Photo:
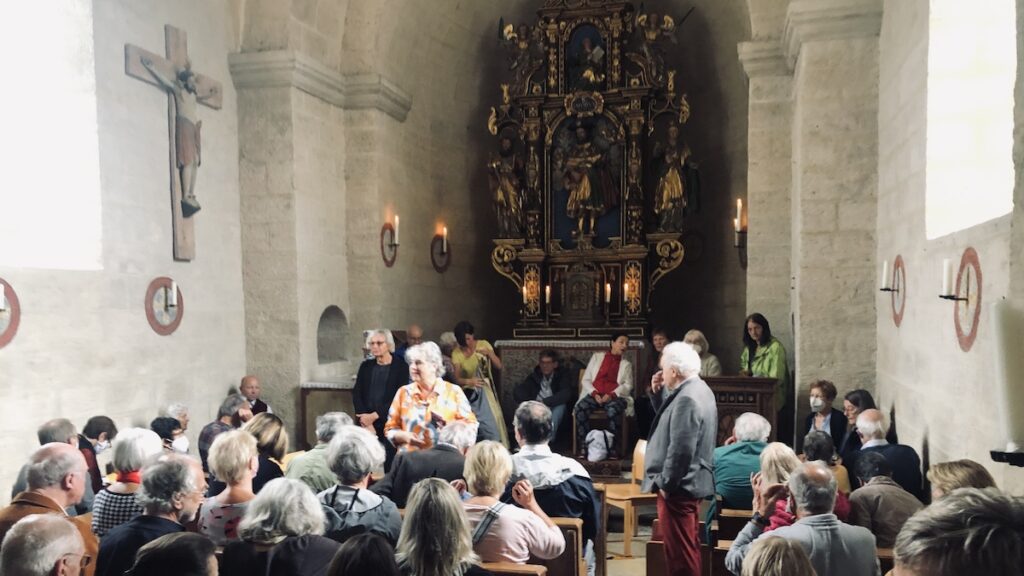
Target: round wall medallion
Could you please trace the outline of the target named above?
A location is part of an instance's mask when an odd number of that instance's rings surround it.
[[[901,255],[896,256],[893,266],[893,283],[891,295],[892,318],[896,327],[900,326],[904,315],[906,300],[906,276],[905,265]]]
[[[380,237],[380,247],[382,259],[387,267],[392,267],[397,259],[398,245],[395,241],[395,231],[394,226],[390,223],[385,223],[382,227]]]
[[[176,331],[182,320],[184,313],[184,302],[180,287],[176,289],[176,300],[170,293],[174,281],[167,277],[159,277],[151,281],[147,290],[144,303],[147,319],[153,331],[162,336],[169,335]]]
[[[954,319],[959,346],[965,352],[970,350],[977,336],[980,317],[982,298],[982,273],[977,252],[971,247],[967,247],[962,257],[955,285],[957,298],[954,308]]]
[[[444,241],[442,235],[435,235],[432,240],[430,246],[430,254],[431,262],[436,272],[443,273],[447,270],[451,262],[451,248],[450,243]]]
[[[9,283],[0,277],[0,284],[4,289],[5,301],[6,305],[3,310],[0,310],[0,348],[4,347],[12,341],[16,334],[20,323],[20,302],[16,293]]]

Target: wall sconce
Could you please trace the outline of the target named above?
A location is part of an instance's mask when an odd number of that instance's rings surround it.
[[[12,341],[17,332],[20,322],[20,304],[17,293],[4,279],[0,278],[0,348],[4,347]]]
[[[387,222],[382,226],[380,239],[382,259],[387,267],[392,267],[397,259],[398,249],[400,243],[399,239],[400,223],[399,217],[396,213],[394,217],[394,224]]]
[[[906,279],[906,274],[904,262],[901,255],[897,255],[894,262],[890,273],[889,260],[883,261],[879,292],[889,292],[891,296],[892,319],[897,328],[901,325],[906,299],[905,291],[901,290],[905,287]]]
[[[947,258],[943,259],[942,270],[942,287],[939,296],[940,298],[953,301],[968,301],[970,294],[970,284],[968,280],[966,287],[966,293],[963,297],[959,295],[959,284],[954,285],[954,274],[951,260]]]
[[[145,310],[147,320],[152,330],[159,335],[166,336],[175,332],[181,323],[185,310],[185,304],[183,296],[176,282],[168,277],[159,277],[152,280],[147,289],[145,299]]]
[[[746,241],[745,243],[747,233],[743,216],[742,199],[736,199],[736,216],[733,220],[734,236],[734,247],[739,248],[745,248]]]
[[[433,237],[430,247],[430,252],[431,262],[436,272],[443,273],[448,269],[451,261],[451,252],[448,237],[448,231],[447,226],[442,226],[442,233]]]
[[[890,275],[889,263],[887,259],[883,263],[879,291],[886,292],[899,292],[899,288],[894,286],[893,279],[893,275]]]
[[[178,306],[178,287],[175,281],[172,280],[169,286],[164,286],[165,294],[165,308],[174,308]]]
[[[963,254],[955,277],[951,259],[943,259],[942,270],[942,287],[939,297],[954,302],[954,322],[959,345],[964,352],[970,351],[978,332],[983,284],[980,263],[977,251],[972,247],[967,247]]]
[[[6,293],[6,285],[0,282],[0,312],[6,312],[8,308]]]

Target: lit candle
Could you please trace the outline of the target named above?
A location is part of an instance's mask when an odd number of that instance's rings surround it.
[[[887,289],[891,288],[890,278],[889,271],[889,264],[887,260],[883,261],[883,265],[881,275],[881,289]]]
[[[522,288],[522,293],[523,303],[526,304],[527,302],[527,287],[524,282],[524,284]]]
[[[0,311],[7,311],[6,285],[0,282]]]
[[[734,231],[738,233],[739,232],[741,232],[741,228],[740,219],[738,218],[734,218]]]
[[[178,304],[178,291],[177,286],[175,281],[172,281],[167,289],[166,299],[168,307],[176,307]]]
[[[942,286],[942,290],[941,295],[946,296],[953,294],[953,274],[952,263],[950,259],[943,259]]]
[[[442,253],[446,253],[448,248],[448,229],[444,225],[442,235]]]
[[[610,303],[611,297],[611,284],[606,282],[605,287],[605,301],[606,303]]]
[[[998,412],[1007,452],[1019,451],[1024,445],[1024,380],[1024,355],[1019,354],[1019,345],[1024,337],[1024,319],[1019,309],[1012,306],[1006,299],[997,301],[992,307],[991,314],[995,343],[995,404],[999,407]]]
[[[741,230],[743,213],[742,206],[742,199],[737,198],[736,205],[737,208],[736,213],[735,223],[737,232]]]
[[[545,289],[545,304],[550,304],[551,298],[551,286],[546,284]]]
[[[623,283],[623,300],[624,302],[628,302],[629,298],[629,286],[628,282],[624,282],[626,283]]]
[[[394,220],[394,239],[393,241],[395,245],[399,245],[399,226],[400,222],[399,217],[396,213]]]

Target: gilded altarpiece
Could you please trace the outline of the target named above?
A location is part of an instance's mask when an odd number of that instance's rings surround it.
[[[697,170],[683,136],[690,111],[674,70],[666,69],[665,50],[677,45],[677,23],[673,16],[639,13],[630,2],[598,0],[544,0],[535,23],[498,24],[498,44],[507,51],[509,74],[500,85],[501,103],[492,108],[487,127],[498,141],[486,164],[499,232],[492,255],[492,267],[515,284],[522,297],[521,320],[515,331],[516,338],[572,338],[602,336],[614,331],[645,335],[651,294],[662,277],[679,267],[683,259],[682,234],[684,216],[699,209]]]

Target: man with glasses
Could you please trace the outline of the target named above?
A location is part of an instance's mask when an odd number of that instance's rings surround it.
[[[142,483],[136,497],[145,510],[143,514],[113,529],[105,535],[99,550],[96,575],[101,576],[121,576],[133,566],[137,551],[146,544],[164,535],[185,531],[184,525],[193,521],[204,498],[207,486],[202,469],[198,461],[184,455],[174,454],[165,456],[142,469]]]
[[[353,401],[357,424],[371,432],[382,442],[386,453],[385,470],[390,470],[396,450],[393,444],[385,439],[384,426],[388,419],[388,411],[398,390],[409,382],[409,368],[403,357],[395,355],[395,342],[392,334],[389,330],[377,329],[369,331],[365,344],[373,357],[362,362],[359,368],[353,392]]]
[[[559,426],[567,410],[567,406],[572,399],[573,393],[573,387],[566,369],[561,368],[556,351],[549,349],[545,349],[540,353],[538,365],[530,375],[514,389],[513,396],[517,404],[529,401],[538,401],[544,403],[551,411],[552,424],[551,437],[552,442],[557,436]]]
[[[27,489],[14,497],[10,505],[0,510],[0,542],[4,541],[8,533],[18,521],[29,516],[44,514],[57,514],[66,518],[65,509],[80,502],[90,480],[85,459],[79,450],[68,443],[50,442],[39,448],[30,458],[26,471]],[[94,557],[99,544],[89,524],[76,517],[73,522],[79,533],[84,544],[85,553]],[[93,575],[88,567],[83,573],[87,576]]]
[[[53,514],[35,514],[21,519],[9,531],[0,552],[0,574],[15,576],[46,576],[55,575],[76,576],[82,573],[91,564],[92,556],[86,554],[83,540],[75,525],[67,518]]]

